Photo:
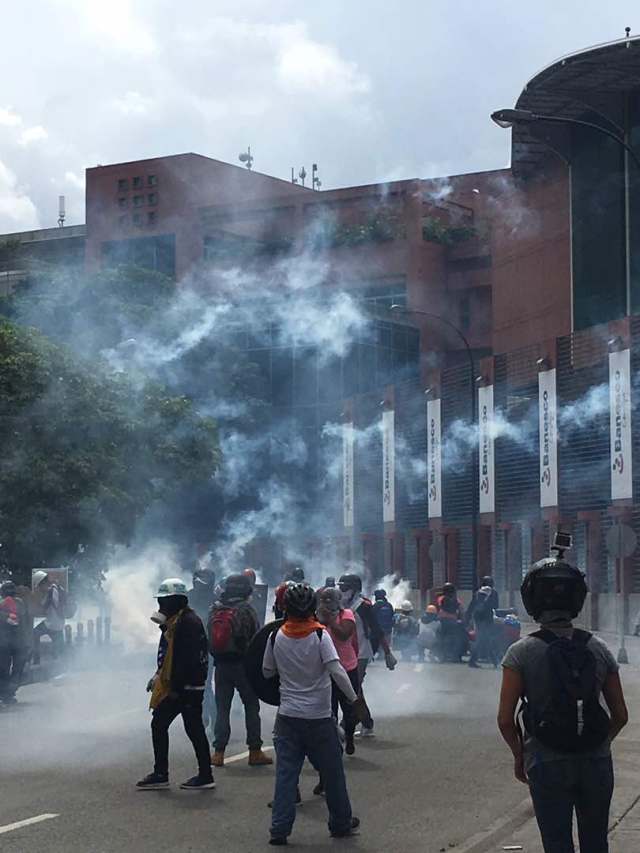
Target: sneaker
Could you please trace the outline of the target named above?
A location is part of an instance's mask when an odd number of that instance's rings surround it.
[[[345,751],[347,755],[353,755],[355,752],[355,746],[353,738],[346,738]]]
[[[198,775],[191,778],[180,785],[180,788],[184,790],[207,790],[214,789],[216,786],[213,777],[202,777]]]
[[[314,795],[319,796],[325,796],[325,791],[321,782],[317,782],[319,783],[314,787],[313,792]]]
[[[269,844],[275,846],[286,846],[288,843],[286,836],[272,836],[269,841]]]
[[[349,837],[357,834],[357,831],[360,825],[360,819],[356,817],[352,817],[351,822],[350,828],[340,831],[331,831],[331,836],[336,838]]]
[[[268,766],[273,764],[273,758],[265,753],[260,749],[250,751],[248,762],[249,766]]]
[[[154,772],[149,774],[141,780],[136,783],[136,788],[140,790],[148,790],[165,789],[169,787],[169,777]]]
[[[224,767],[224,754],[225,756],[224,750],[215,750],[211,756],[211,765],[215,767]]]
[[[369,729],[363,726],[362,729],[361,736],[364,738],[371,738],[375,737],[375,734],[373,730],[373,726],[372,725]]]

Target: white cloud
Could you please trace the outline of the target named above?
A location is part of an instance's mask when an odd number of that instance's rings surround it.
[[[9,231],[25,230],[39,227],[39,219],[35,204],[23,189],[18,186],[16,175],[0,160],[0,222]]]
[[[46,140],[48,138],[48,134],[44,127],[37,125],[22,131],[18,139],[18,143],[22,146],[27,146],[35,142]]]
[[[86,183],[85,180],[85,174],[79,175],[72,171],[69,170],[65,172],[64,179],[67,183],[71,184],[75,189],[79,190],[84,191]]]
[[[370,80],[360,71],[355,63],[343,60],[332,46],[315,42],[301,32],[293,40],[282,45],[277,64],[278,79],[285,90],[291,92],[311,95],[321,99],[342,98],[366,94],[370,91]]]
[[[126,116],[145,116],[152,110],[154,103],[153,99],[145,96],[136,91],[127,91],[123,96],[114,99],[114,106],[120,113]]]
[[[10,108],[4,108],[0,107],[0,126],[9,127],[14,127],[19,126],[22,122],[21,117]]]

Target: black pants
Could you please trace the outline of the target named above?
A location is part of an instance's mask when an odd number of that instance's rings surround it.
[[[23,672],[28,656],[28,650],[21,646],[10,644],[0,646],[0,699],[10,699],[14,697],[21,682]]]
[[[476,663],[479,658],[487,660],[495,666],[497,665],[499,658],[497,647],[497,643],[496,630],[492,620],[491,622],[480,622],[476,623],[476,638],[471,650],[470,663]]]
[[[178,715],[182,716],[185,731],[194,748],[198,764],[199,775],[204,778],[211,778],[210,755],[209,746],[202,719],[203,691],[185,691],[176,698],[167,697],[153,712],[151,727],[155,762],[153,771],[164,776],[168,775],[169,727]]]
[[[259,750],[262,746],[259,701],[249,682],[242,661],[232,662],[216,663],[214,676],[216,709],[217,715],[214,730],[214,748],[218,751],[224,751],[229,741],[231,732],[230,721],[231,708],[235,690],[238,691],[245,710],[245,718],[247,738],[247,744],[250,750]]]
[[[368,659],[364,658],[360,658],[358,662],[358,667],[359,689],[358,695],[362,700],[362,705],[363,715],[362,724],[365,729],[373,729],[374,725],[374,722],[364,696],[363,689],[363,684],[366,674],[368,663]]]
[[[46,625],[44,620],[33,628],[33,663],[37,664],[40,663],[40,641],[42,636],[47,635],[51,638],[52,644],[52,652],[54,658],[58,658],[64,647],[64,633],[62,630],[58,631],[52,631]]]
[[[578,827],[580,853],[607,853],[609,813],[614,784],[613,770],[611,757],[599,758],[587,758],[574,757],[538,764],[528,772],[530,791],[545,853],[574,853],[572,834],[573,814],[575,809]]]
[[[332,711],[334,718],[338,718],[338,707],[342,710],[343,717],[342,721],[347,742],[353,741],[354,734],[357,722],[354,710],[353,705],[336,685],[332,680]],[[360,683],[358,670],[357,668],[347,673],[355,693],[358,694]]]

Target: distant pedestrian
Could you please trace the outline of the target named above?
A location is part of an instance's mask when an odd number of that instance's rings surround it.
[[[472,619],[475,630],[475,640],[472,646],[469,664],[470,668],[479,668],[478,659],[488,660],[496,669],[498,662],[498,648],[496,627],[494,623],[495,617],[495,611],[494,607],[497,597],[495,591],[488,585],[482,585],[474,594],[466,615],[467,623]]]
[[[40,662],[40,642],[42,637],[46,635],[50,637],[53,657],[58,659],[64,647],[65,608],[66,592],[63,587],[52,581],[48,573],[42,570],[33,573],[33,584],[35,597],[39,602],[45,618],[33,628],[33,649],[32,662],[37,666]]]
[[[332,679],[350,702],[356,701],[356,693],[342,665],[330,635],[314,617],[316,597],[312,588],[303,582],[288,585],[284,598],[286,620],[265,647],[263,673],[267,679],[278,675],[280,680],[280,705],[274,729],[274,742],[276,753],[276,778],[269,843],[276,846],[286,845],[295,820],[299,776],[306,756],[319,772],[324,782],[329,819],[329,831],[333,837],[346,837],[354,834],[359,824],[358,818],[353,817],[345,778],[340,741],[331,710],[331,685]]]
[[[374,591],[374,611],[380,628],[385,637],[387,644],[391,645],[394,622],[394,606],[388,601],[386,590],[382,589],[378,589]]]
[[[443,585],[442,594],[437,598],[436,603],[440,625],[439,637],[440,645],[439,658],[443,661],[459,663],[468,646],[468,636],[463,623],[464,615],[464,609],[462,602],[458,599],[456,587],[453,583],[448,582]]]
[[[420,630],[416,640],[416,644],[418,651],[418,656],[420,660],[424,659],[425,652],[428,652],[428,660],[432,661],[437,660],[439,643],[439,634],[440,626],[437,608],[434,604],[428,604],[421,618]]]
[[[204,626],[195,611],[188,606],[187,589],[181,579],[169,578],[160,585],[157,593],[158,611],[150,618],[159,625],[161,633],[157,659],[157,671],[147,685],[147,690],[151,692],[150,707],[153,712],[151,727],[155,762],[153,771],[137,783],[138,790],[160,789],[169,787],[169,726],[181,714],[186,733],[194,748],[198,764],[198,774],[180,785],[181,789],[192,790],[213,789],[215,785],[211,771],[209,747],[202,719],[203,692],[207,674],[207,641]]]
[[[0,586],[0,701],[6,704],[14,704],[16,700],[16,694],[22,678],[25,665],[28,658],[30,643],[27,606],[18,595],[14,581],[5,581]]]
[[[199,617],[206,629],[208,625],[210,611],[215,601],[216,579],[215,570],[208,568],[197,568],[193,574],[193,587],[188,593],[189,604]],[[215,702],[213,692],[213,661],[208,654],[208,669],[203,698],[203,721],[205,728],[213,729],[216,717]]]
[[[393,632],[393,646],[395,651],[399,651],[402,659],[410,660],[412,656],[417,650],[416,640],[420,631],[420,624],[414,615],[413,606],[412,601],[406,600],[401,603],[399,612],[395,614]]]
[[[258,618],[249,601],[252,590],[250,579],[245,575],[231,575],[226,579],[222,593],[212,609],[209,626],[210,651],[213,656],[215,671],[214,681],[217,716],[214,731],[214,752],[212,758],[213,767],[224,766],[225,751],[231,735],[230,715],[233,698],[237,689],[244,707],[247,739],[249,750],[249,766],[271,765],[274,760],[262,751],[261,725],[259,701],[245,673],[244,659],[251,640],[260,628]]]
[[[614,785],[610,744],[626,724],[628,716],[616,661],[605,643],[588,632],[574,628],[572,622],[582,608],[588,591],[583,573],[566,562],[560,552],[558,557],[547,558],[533,565],[522,583],[522,600],[527,611],[540,626],[540,630],[519,640],[509,648],[503,661],[503,677],[498,716],[499,729],[514,755],[515,777],[529,787],[545,853],[573,853],[573,813],[576,813],[581,853],[607,853],[610,804]],[[517,709],[520,698],[524,732],[519,729]],[[601,702],[602,696],[609,711],[608,715]]]

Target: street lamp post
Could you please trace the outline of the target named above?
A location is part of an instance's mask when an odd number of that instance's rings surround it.
[[[442,323],[454,331],[464,345],[469,366],[469,385],[471,408],[471,421],[475,428],[477,424],[476,389],[475,384],[475,363],[473,353],[468,340],[460,328],[444,317],[438,314],[394,304],[390,310],[400,313],[419,315]],[[477,585],[478,533],[478,494],[476,486],[476,476],[478,468],[478,443],[474,440],[473,447],[471,473],[472,519],[471,523],[472,545],[472,586],[475,591]]]

